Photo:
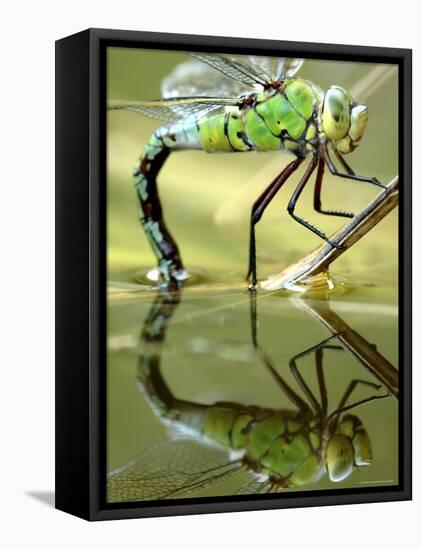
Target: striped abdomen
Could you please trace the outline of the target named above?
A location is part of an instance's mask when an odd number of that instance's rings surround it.
[[[157,175],[172,149],[195,149],[200,148],[198,128],[196,124],[181,124],[161,127],[156,130],[146,145],[134,172],[134,181],[141,208],[140,220],[153,250],[157,258],[160,272],[164,280],[183,280],[187,278],[176,243],[167,228],[163,218],[161,203],[159,199],[156,181]]]

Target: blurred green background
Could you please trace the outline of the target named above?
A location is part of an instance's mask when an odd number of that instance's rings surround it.
[[[255,199],[292,157],[278,152],[210,155],[197,150],[171,153],[157,179],[167,225],[177,240],[186,268],[201,271],[204,282],[185,288],[182,301],[170,323],[162,353],[162,372],[176,396],[208,404],[223,400],[276,408],[292,407],[266,373],[251,347],[248,297],[244,280],[247,266],[250,209]],[[131,174],[142,149],[159,122],[129,112],[115,111],[108,113],[107,142],[109,308],[108,312],[108,465],[110,470],[127,462],[150,445],[167,437],[167,432],[149,408],[136,384],[137,355],[144,352],[139,336],[156,293],[151,287],[136,282],[137,272],[155,267],[155,258],[139,224],[139,209]],[[332,271],[339,284],[328,298],[335,310],[397,367],[397,281],[398,267],[397,212],[393,212],[333,265]],[[398,93],[396,72],[391,70],[389,79],[362,99],[369,107],[369,126],[359,148],[346,158],[358,174],[374,176],[386,183],[396,175],[398,159]],[[294,385],[288,366],[289,358],[330,335],[319,321],[297,308],[286,291],[269,295],[261,292],[258,297],[260,343],[283,375]],[[285,208],[304,168],[287,183],[269,207],[257,228],[258,275],[261,279],[281,270],[321,243],[318,238],[290,218]],[[108,49],[108,100],[159,99],[161,79],[189,56],[172,52],[116,48]],[[356,411],[368,429],[374,449],[374,464],[353,473],[351,477],[334,487],[394,484],[397,480],[397,404],[393,398],[373,402]],[[333,84],[357,91],[376,67],[370,64],[307,60],[298,74],[313,81],[324,89]],[[378,192],[373,186],[332,177],[327,172],[323,190],[324,207],[357,212]],[[352,378],[374,379],[349,354],[327,355],[326,362],[330,407],[334,406]],[[345,221],[316,214],[312,208],[312,184],[300,198],[297,212],[330,234]],[[230,480],[202,492],[207,495],[232,494],[236,487]],[[334,488],[327,477],[308,489]],[[310,387],[317,389],[312,370],[304,368]],[[353,402],[368,395],[367,388],[357,390]]]

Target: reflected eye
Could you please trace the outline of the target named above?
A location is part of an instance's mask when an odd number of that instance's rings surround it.
[[[371,443],[368,434],[365,429],[361,427],[358,429],[356,434],[353,440],[353,446],[355,453],[355,461],[358,466],[367,465],[371,463],[373,458]]]
[[[338,87],[332,87],[325,94],[322,117],[323,128],[328,138],[333,141],[337,141],[343,138],[347,135],[350,125],[350,101],[346,92],[342,89]]]
[[[352,444],[349,438],[344,435],[339,434],[332,437],[328,445],[326,462],[329,476],[331,481],[336,482],[344,480],[352,473],[354,465],[354,452]]]

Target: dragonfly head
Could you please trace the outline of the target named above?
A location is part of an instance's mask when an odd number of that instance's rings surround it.
[[[363,466],[368,465],[373,461],[372,449],[370,439],[359,418],[353,415],[346,415],[338,425],[335,434],[329,439],[327,448],[326,459],[327,470],[331,481],[338,482],[348,478],[356,466]]]
[[[326,92],[324,98],[322,112],[322,123],[323,129],[327,137],[333,144],[339,152],[344,154],[352,152],[358,145],[366,129],[368,118],[368,109],[366,105],[355,103],[348,92],[344,89],[338,86],[332,86]]]

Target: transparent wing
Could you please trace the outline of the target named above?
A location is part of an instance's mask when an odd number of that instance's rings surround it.
[[[227,452],[190,438],[166,440],[148,449],[134,460],[109,474],[107,482],[107,490],[108,502],[120,502],[162,499],[179,497],[194,492],[211,485],[227,477],[243,471],[241,464],[237,461],[230,461]]]
[[[249,481],[243,485],[237,490],[235,494],[240,495],[256,494],[275,493],[280,492],[284,489],[275,485],[269,480],[252,479],[254,480]]]
[[[208,96],[235,97],[251,93],[251,87],[237,80],[232,79],[207,64],[197,60],[189,60],[175,66],[171,73],[163,79],[161,86],[162,97],[168,98],[194,96]]]
[[[161,88],[162,96],[166,98],[194,96],[213,96],[232,97],[249,94],[257,85],[262,86],[274,81],[292,77],[300,68],[303,63],[303,59],[293,58],[278,58],[262,56],[227,56],[193,53],[196,61],[190,60],[177,65],[173,70],[162,82]]]
[[[305,60],[298,58],[290,58],[280,57],[280,58],[261,56],[248,56],[247,59],[249,64],[257,70],[260,69],[262,77],[272,82],[278,80],[282,80],[293,77],[299,70]]]
[[[213,111],[220,109],[227,106],[240,106],[242,102],[239,98],[199,97],[178,97],[164,100],[143,101],[123,103],[119,102],[112,102],[107,106],[108,110],[126,110],[168,122],[196,121]]]
[[[235,494],[239,495],[256,494],[265,493],[267,484],[268,486],[268,480],[260,480],[254,479],[249,481],[243,485],[237,490]]]
[[[249,65],[248,60],[246,56],[241,56],[233,57],[216,54],[196,53],[191,53],[192,56],[214,68],[233,80],[241,82],[253,89],[257,85],[265,86],[269,81],[261,74],[262,72],[260,68],[256,70],[253,66]]]
[[[262,56],[228,56],[200,53],[192,53],[198,61],[188,61],[180,64],[163,80],[161,88],[162,94],[165,99],[125,103],[113,102],[108,105],[109,110],[123,109],[168,122],[197,121],[210,113],[229,106],[239,107],[243,101],[242,96],[252,93],[257,86],[265,86],[271,82],[293,76],[299,69],[304,60],[293,58],[274,58]]]

